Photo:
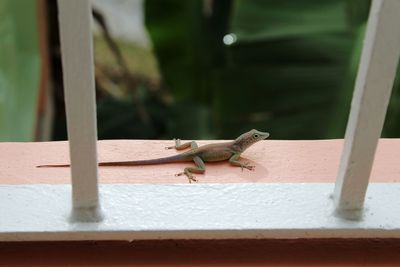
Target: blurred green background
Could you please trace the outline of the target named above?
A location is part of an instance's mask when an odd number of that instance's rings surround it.
[[[168,139],[176,137],[188,139],[231,139],[252,128],[270,132],[272,139],[312,139],[343,138],[347,120],[371,0],[305,0],[301,1],[283,0],[208,0],[144,0],[146,29],[152,42],[152,48],[145,48],[110,37],[106,26],[94,39],[95,47],[99,139],[124,138]],[[0,131],[13,133],[0,135],[0,139],[23,141],[20,133],[23,129],[11,127],[6,118],[15,117],[25,105],[21,98],[27,97],[31,89],[27,85],[25,96],[6,93],[11,90],[18,90],[22,87],[15,82],[11,87],[6,84],[12,75],[19,75],[17,69],[10,74],[9,62],[14,62],[13,57],[7,61],[0,60]],[[55,116],[53,122],[53,140],[66,140],[66,134],[59,53],[52,53],[52,82],[54,90]],[[396,80],[383,132],[383,137],[400,137],[400,101],[399,84]],[[55,1],[48,1],[50,48],[55,52],[59,47]],[[0,17],[0,34],[3,36],[7,21]],[[7,108],[9,101],[14,101],[20,110]],[[38,59],[26,57],[30,67]],[[24,35],[16,28],[12,28],[12,34]],[[15,60],[22,55],[17,50],[13,56]],[[101,26],[102,19],[99,15],[95,21]],[[35,41],[35,37],[25,35],[31,41]],[[37,70],[33,69],[29,74],[35,76]],[[5,15],[14,15],[9,9]],[[31,78],[28,84],[38,82]],[[1,4],[13,0],[0,0]],[[5,46],[3,37],[0,46]]]
[[[22,1],[0,0],[0,141],[30,141],[34,137],[36,118],[35,116],[37,107],[38,90],[40,74],[40,60],[37,29],[36,1]]]

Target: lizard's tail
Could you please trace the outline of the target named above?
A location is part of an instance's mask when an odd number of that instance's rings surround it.
[[[57,164],[53,165],[41,165],[35,166],[38,168],[54,167],[68,167],[71,165],[67,164]]]
[[[145,160],[129,161],[108,162],[101,162],[97,165],[100,166],[128,166],[147,165],[152,165],[170,163],[182,161],[186,161],[186,157],[180,154],[178,154],[173,156],[161,158]],[[46,167],[70,167],[70,164],[56,164],[52,165],[43,165],[35,166],[39,168]]]
[[[145,160],[130,161],[110,162],[101,162],[100,161],[99,166],[127,166],[146,165],[152,165],[170,163],[181,161],[184,161],[184,158],[179,154],[176,155],[168,157],[160,158]]]

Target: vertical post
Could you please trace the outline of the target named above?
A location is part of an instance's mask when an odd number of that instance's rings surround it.
[[[96,112],[95,105],[95,91],[94,80],[91,23],[91,10],[88,0],[58,0],[60,30],[64,86],[70,155],[71,162],[72,192],[73,209],[71,219],[78,221],[96,221],[101,220],[101,215],[99,204],[97,162],[97,150],[96,146],[97,138]]]
[[[396,73],[396,69],[400,53],[400,0],[374,0],[371,7],[364,44],[352,101],[352,106],[346,131],[344,147],[334,193],[336,208],[339,215],[350,218],[359,218],[362,210],[377,145],[381,133],[392,88]]]

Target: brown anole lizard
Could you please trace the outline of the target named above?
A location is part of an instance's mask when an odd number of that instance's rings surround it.
[[[232,165],[240,167],[243,169],[254,170],[255,166],[249,165],[249,163],[243,163],[238,160],[241,154],[249,147],[255,143],[269,137],[269,133],[263,132],[254,129],[243,134],[233,141],[204,145],[199,147],[195,141],[189,142],[182,144],[179,139],[175,139],[175,146],[166,147],[166,149],[170,149],[174,148],[178,150],[182,150],[190,147],[190,150],[173,156],[154,159],[130,161],[110,162],[100,162],[98,166],[124,166],[151,165],[178,162],[185,162],[194,161],[196,167],[186,167],[183,172],[177,174],[177,176],[186,175],[190,182],[197,181],[193,173],[203,174],[205,171],[205,162],[215,162],[228,160]],[[61,164],[59,165],[40,165],[36,167],[69,167],[69,164]]]

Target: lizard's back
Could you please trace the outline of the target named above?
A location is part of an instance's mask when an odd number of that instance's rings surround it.
[[[193,156],[198,156],[205,162],[211,162],[224,161],[229,159],[234,153],[231,148],[230,146],[233,142],[224,142],[226,143],[211,144],[205,145],[197,148],[191,149],[191,150],[184,153]]]

